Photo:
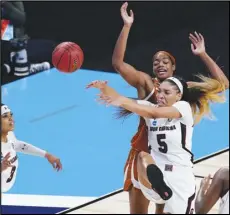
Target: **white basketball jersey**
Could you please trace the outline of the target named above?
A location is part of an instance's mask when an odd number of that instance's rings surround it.
[[[221,199],[220,201],[219,214],[229,214],[229,190]]]
[[[13,167],[10,167],[2,172],[1,175],[1,192],[6,192],[10,190],[14,184],[15,183],[18,166],[18,160],[16,152],[14,148],[17,140],[16,139],[13,132],[9,132],[8,136],[7,137],[7,143],[1,143],[1,160],[5,157],[7,153],[11,153],[10,154],[9,162],[10,160],[11,164]]]
[[[182,117],[177,119],[169,119],[163,118],[153,119],[145,118],[148,129],[148,136],[149,144],[151,147],[151,153],[157,164],[157,165],[164,164],[180,165],[189,167],[193,167],[193,154],[191,153],[192,141],[193,127],[194,121],[191,107],[188,102],[182,101],[174,103],[173,107],[177,108],[180,113],[181,113]],[[147,101],[139,101],[137,103],[152,106],[157,106]]]

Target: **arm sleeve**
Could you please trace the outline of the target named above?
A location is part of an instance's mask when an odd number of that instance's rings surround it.
[[[46,151],[43,150],[39,148],[25,142],[18,140],[17,140],[15,145],[15,149],[18,153],[19,152],[26,154],[32,155],[34,156],[45,157]]]
[[[186,125],[194,126],[193,125],[194,123],[192,111],[191,107],[189,103],[184,101],[178,101],[180,102],[176,102],[173,106],[174,107],[179,111],[182,117],[181,116],[181,121]]]
[[[14,147],[15,151],[20,152],[26,154],[32,155],[34,156],[45,157],[46,151],[43,150],[28,143],[21,141],[17,139],[13,132],[10,132],[8,135],[9,138],[13,140],[14,144]]]

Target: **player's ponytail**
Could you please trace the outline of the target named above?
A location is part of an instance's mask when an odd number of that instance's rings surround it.
[[[190,82],[188,87],[186,82],[182,79],[181,78],[177,78],[181,83],[183,87],[183,94],[181,100],[189,102],[192,108],[193,113],[194,117],[195,123],[198,123],[201,119],[202,117],[206,116],[210,118],[211,119],[213,119],[213,116],[211,112],[210,106],[210,102],[217,103],[221,103],[225,102],[225,96],[222,92],[226,89],[225,88],[224,84],[214,79],[206,77],[202,75],[197,75],[197,77],[202,81],[200,82]],[[168,81],[176,86],[178,86],[171,80],[166,79],[166,81]]]
[[[196,124],[200,121],[203,116],[206,116],[213,120],[213,115],[210,108],[210,102],[215,103],[223,103],[227,100],[225,100],[225,96],[223,93],[225,90],[225,85],[217,80],[203,76],[204,75],[198,75],[197,77],[203,82],[195,82],[188,87],[187,95],[185,95],[186,99],[190,104],[192,108],[194,116],[195,122]]]

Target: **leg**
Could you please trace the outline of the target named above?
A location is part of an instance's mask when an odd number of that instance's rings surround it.
[[[162,171],[156,166],[154,161],[152,157],[149,153],[144,152],[140,152],[138,155],[137,169],[138,171],[138,178],[142,185],[147,189],[152,189],[156,191],[160,196],[163,200],[167,200],[171,198],[172,194],[171,190],[167,185],[164,180],[164,177]]]
[[[138,189],[132,186],[132,187],[129,192],[129,196],[130,210],[130,214],[148,214],[149,200],[146,199],[141,190]]]

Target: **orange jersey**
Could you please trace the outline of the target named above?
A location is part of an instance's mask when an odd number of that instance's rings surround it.
[[[148,131],[147,127],[145,123],[145,120],[141,117],[140,116],[140,120],[137,133],[134,135],[131,141],[131,147],[139,151],[143,151],[148,152]],[[156,103],[156,92],[157,92],[154,88],[153,91],[147,96],[145,100],[149,100],[153,102],[154,103]],[[155,78],[153,81],[157,81]]]

